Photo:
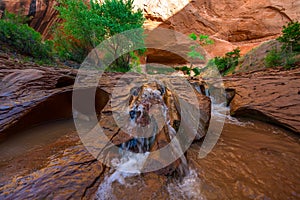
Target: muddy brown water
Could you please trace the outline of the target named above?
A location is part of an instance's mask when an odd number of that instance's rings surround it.
[[[53,156],[62,152],[62,150],[66,149],[67,147],[75,145],[79,139],[75,130],[73,120],[63,120],[61,121],[57,121],[40,125],[20,133],[6,141],[0,143],[0,186],[3,185],[11,179],[18,176],[24,176],[30,173],[41,169],[49,162]],[[1,193],[1,187],[0,190]]]
[[[202,182],[202,195],[208,199],[300,199],[300,141],[299,136],[296,136],[276,127],[260,122],[254,121],[243,126],[227,123],[217,144],[211,153],[205,158],[200,160],[196,158],[199,147],[195,144],[188,152],[188,157],[192,166],[197,171]]]
[[[194,143],[187,152],[187,157],[190,173],[180,181],[171,177],[164,177],[153,174],[145,174],[133,176],[122,176],[124,180],[119,182],[119,177],[111,184],[105,183],[114,172],[105,175],[104,180],[100,185],[98,191],[98,199],[222,199],[300,199],[300,137],[274,126],[256,121],[250,121],[239,123],[227,120],[218,142],[212,151],[203,159],[198,158],[200,143]],[[79,139],[76,134],[72,121],[68,120],[42,125],[21,134],[16,138],[0,143],[0,191],[6,183],[18,176],[25,176],[33,172],[43,169],[53,157],[58,157],[62,150],[73,145],[78,145]]]

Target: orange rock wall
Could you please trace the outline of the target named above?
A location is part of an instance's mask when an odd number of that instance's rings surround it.
[[[142,8],[146,18],[145,28],[149,29],[153,29],[159,26],[169,28],[187,34],[194,32],[211,35],[215,40],[215,45],[206,48],[212,57],[213,56],[222,55],[236,47],[240,47],[243,54],[264,41],[277,37],[280,33],[283,25],[292,20],[296,20],[300,21],[300,0],[135,0],[136,7]],[[57,12],[54,8],[57,3],[53,0],[0,0],[0,10],[7,10],[13,12],[20,12],[33,18],[30,23],[31,26],[41,33],[47,38],[51,36],[51,26],[58,22]]]

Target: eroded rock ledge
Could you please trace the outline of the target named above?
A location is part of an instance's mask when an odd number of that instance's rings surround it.
[[[22,129],[46,120],[68,118],[72,117],[71,108],[71,96],[76,70],[48,68],[26,63],[20,63],[7,57],[1,57],[0,82],[0,134],[12,134]],[[271,69],[263,71],[259,71],[227,77],[223,78],[231,108],[231,114],[238,116],[250,116],[282,126],[300,134],[300,69],[286,71],[278,69]],[[41,168],[21,177],[15,177],[7,182],[0,182],[0,198],[33,198],[37,197],[48,198],[89,198],[94,194],[105,173],[105,167],[90,155],[81,143],[78,137],[74,136],[73,143],[63,149],[62,154]],[[106,133],[117,146],[131,142],[132,137],[124,137],[118,130],[113,128],[115,122],[111,118],[111,108],[108,103],[111,94],[122,74],[117,73],[113,74],[106,74],[99,85],[99,91],[96,97],[98,103],[97,107],[101,116],[100,124],[106,127]],[[199,109],[203,112],[199,139],[205,135],[210,116],[210,100],[205,96],[197,92],[197,98],[202,102]],[[159,149],[169,142],[168,127],[160,133],[151,150]],[[175,128],[179,117],[174,99],[167,97],[163,97],[170,100],[166,104],[172,111],[170,124]],[[181,162],[177,161],[158,173],[163,175],[172,173]],[[136,94],[145,90],[148,86],[133,89],[132,106],[133,111]],[[124,81],[134,80],[137,76],[133,74]],[[189,93],[183,92],[188,101]],[[163,94],[170,95],[168,88]],[[156,90],[161,91],[160,87],[156,85]],[[178,84],[176,90],[182,90]],[[143,98],[138,100],[143,104]],[[148,175],[155,177],[161,175]],[[86,116],[90,113],[82,113]],[[144,124],[143,120],[138,122]],[[176,78],[171,80],[176,82]],[[130,150],[135,151],[134,147]]]
[[[287,71],[280,69],[271,69],[230,76],[224,78],[224,84],[227,89],[235,90],[235,95],[230,104],[231,115],[236,116],[244,116],[254,118],[281,126],[299,134],[300,132],[300,68]]]
[[[0,58],[0,75],[1,79],[0,84],[0,134],[3,139],[20,131],[43,122],[60,119],[72,118],[72,93],[76,72],[75,70],[40,67],[33,64],[18,62],[8,57]],[[49,157],[50,162],[30,173],[18,174],[22,177],[6,177],[10,180],[2,180],[0,184],[0,198],[56,198],[60,199],[75,198],[90,198],[94,193],[102,179],[105,172],[105,167],[92,156],[90,154],[81,143],[78,137],[75,136],[74,143],[66,148],[62,148],[60,155],[56,158]],[[133,92],[131,97],[132,111],[134,111],[134,105],[142,104],[145,108],[144,112],[148,112],[148,107],[157,103],[159,105],[165,104],[169,108],[170,126],[165,126],[157,136],[152,144],[147,150],[154,151],[163,147],[170,142],[170,131],[171,127],[175,129],[180,119],[178,102],[170,89],[166,88],[162,88],[158,85],[152,86],[142,84],[140,88],[133,88]],[[123,137],[122,132],[113,128],[115,124],[110,115],[112,111],[109,103],[112,93],[123,74],[117,73],[112,74],[105,74],[102,81],[99,83],[96,95],[96,110],[101,118],[99,123],[105,127],[107,135],[111,137],[111,141],[116,145],[120,145],[125,144],[131,141],[132,137]],[[210,119],[210,99],[204,95],[200,94],[195,91],[196,97],[200,102],[200,110],[201,114],[200,123],[196,139],[204,138]],[[175,77],[171,80],[175,84],[175,88],[177,93],[181,91],[184,95],[180,96],[192,106],[196,106],[197,102],[192,102],[189,98],[189,94],[180,84],[176,84],[179,78]],[[160,176],[173,174],[181,163],[178,159],[157,173]],[[147,93],[149,87],[153,89],[149,92],[157,94],[159,90],[162,98],[144,99],[141,95]],[[77,110],[84,116],[88,117],[90,110],[86,110],[84,105],[75,105]],[[130,80],[135,80],[141,75],[130,74],[124,81],[130,83]],[[147,119],[143,118],[135,121],[143,125]],[[185,119],[185,128],[188,129],[190,119]],[[90,87],[80,88],[83,95]],[[134,98],[140,98],[136,102]],[[135,151],[134,146],[131,151]],[[137,110],[135,115],[138,115]]]

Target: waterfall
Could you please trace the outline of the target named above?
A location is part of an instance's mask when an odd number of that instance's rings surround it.
[[[176,131],[172,126],[169,117],[168,108],[163,99],[163,93],[155,89],[145,88],[140,95],[141,99],[133,103],[130,109],[127,111],[129,116],[129,121],[126,125],[125,129],[128,131],[145,131],[146,134],[151,136],[146,138],[140,137],[135,137],[119,145],[119,153],[122,157],[118,159],[116,158],[112,160],[112,167],[116,170],[111,172],[111,174],[106,176],[104,180],[100,185],[96,194],[96,199],[102,200],[107,199],[115,199],[113,195],[112,186],[113,182],[118,182],[121,184],[126,184],[125,180],[126,178],[140,175],[144,165],[147,160],[156,137],[160,132],[169,137],[170,141],[172,140],[172,154],[179,157],[181,162],[175,171],[179,179],[174,181],[183,181],[182,186],[184,189],[188,184],[188,179],[196,178],[196,173],[190,171],[183,151],[180,142],[176,137]],[[151,108],[155,110],[153,116],[151,116]],[[165,120],[163,126],[159,126],[162,124],[161,120]],[[160,112],[161,117],[157,116]]]
[[[224,118],[226,122],[226,123],[235,124],[241,126],[245,126],[253,123],[250,122],[244,122],[240,121],[236,118],[229,115],[230,111],[230,106],[227,106],[227,103],[225,97],[220,102],[220,96],[223,94],[211,94],[210,90],[211,89],[207,88],[205,90],[205,95],[209,97],[211,99],[212,105],[211,114],[212,120],[216,121],[217,122],[222,122]]]

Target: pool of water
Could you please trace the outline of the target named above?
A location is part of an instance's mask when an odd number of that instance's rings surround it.
[[[0,185],[12,179],[16,176],[22,176],[34,171],[36,171],[44,167],[44,165],[51,161],[51,157],[56,154],[70,146],[76,144],[79,140],[76,132],[73,120],[62,120],[43,124],[35,127],[13,135],[7,140],[0,142]]]
[[[96,199],[223,199],[300,199],[300,137],[277,127],[257,121],[244,121],[231,118],[227,118],[221,135],[215,147],[205,158],[200,158],[199,154],[201,143],[192,144],[187,153],[187,159],[189,171],[184,177],[178,178],[162,176],[154,173],[138,174],[125,174],[112,170],[106,174],[99,186],[96,195]],[[0,144],[0,185],[15,176],[21,176],[39,170],[62,150],[73,145],[78,145],[79,140],[72,121],[62,121],[49,124],[45,124],[25,132],[7,141]]]

